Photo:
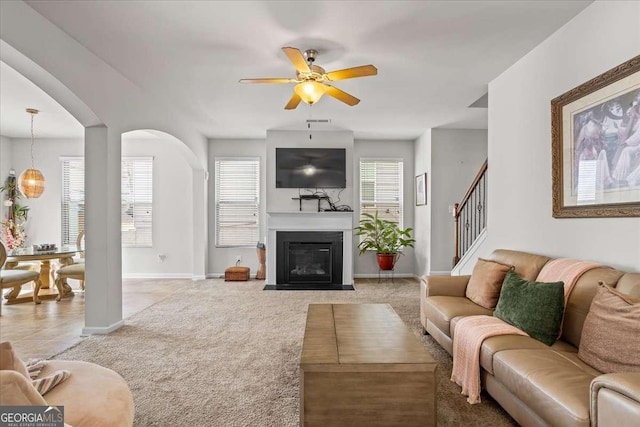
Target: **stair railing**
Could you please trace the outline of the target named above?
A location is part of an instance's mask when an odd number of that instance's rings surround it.
[[[463,198],[461,202],[454,205],[455,230],[455,252],[453,260],[454,267],[473,244],[480,234],[486,228],[487,212],[487,198],[486,194],[488,161],[485,161]]]

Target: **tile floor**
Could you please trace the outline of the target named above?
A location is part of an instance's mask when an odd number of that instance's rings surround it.
[[[54,300],[43,300],[41,304],[26,303],[2,306],[2,316],[0,316],[0,342],[10,341],[19,355],[23,358],[48,358],[72,346],[84,338],[80,336],[84,323],[84,292],[78,291],[74,281],[69,281],[75,291],[75,296],[58,302]],[[155,279],[151,280],[136,279],[123,281],[123,315],[125,319],[137,313],[189,285],[193,281],[184,279],[178,280],[173,279],[163,280]]]

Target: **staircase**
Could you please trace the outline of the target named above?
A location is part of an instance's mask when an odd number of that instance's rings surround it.
[[[453,266],[455,267],[483,233],[486,228],[487,214],[487,198],[486,194],[488,161],[485,161],[460,203],[454,204],[455,232],[455,253],[453,259]]]

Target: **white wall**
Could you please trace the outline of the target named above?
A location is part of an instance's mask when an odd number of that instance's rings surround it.
[[[313,139],[309,140],[309,131],[289,130],[268,130],[266,144],[266,182],[267,212],[294,212],[299,211],[299,202],[291,199],[298,196],[298,189],[276,188],[276,178],[275,149],[284,147],[307,148],[346,148],[346,188],[340,194],[341,204],[353,205],[354,195],[354,187],[353,132],[340,130],[322,131],[312,130]],[[303,210],[317,211],[317,202],[303,202]],[[340,190],[327,190],[328,195],[333,198],[338,194]]]
[[[193,226],[192,215],[191,168],[174,140],[152,139],[131,140],[124,137],[123,141],[122,156],[154,156],[154,175],[153,248],[123,248],[122,255],[123,275],[131,277],[192,277],[192,246]],[[35,144],[35,166],[44,173],[46,181],[46,190],[40,198],[23,200],[30,208],[26,231],[28,236],[27,245],[42,243],[60,243],[61,235],[61,200],[62,176],[60,156],[84,156],[84,144],[82,140],[36,139]],[[30,165],[30,139],[13,139],[11,143],[13,155],[11,161],[17,175]],[[163,264],[158,262],[158,254],[167,255]]]
[[[12,168],[12,146],[11,139],[4,136],[0,136],[0,187],[4,185],[10,169]],[[4,218],[4,214],[6,213],[6,208],[5,210],[4,205],[0,211],[1,213],[0,218]],[[4,201],[4,193],[0,198],[0,202]]]
[[[266,170],[266,140],[231,140],[211,139],[209,143],[209,165],[210,177],[208,181],[209,204],[208,209],[208,264],[207,277],[217,277],[224,274],[224,270],[228,267],[235,265],[237,255],[241,256],[242,260],[240,264],[249,267],[252,275],[256,273],[258,266],[256,247],[246,248],[221,248],[215,247],[215,172],[215,157],[260,157],[260,213],[259,217],[260,231],[260,238],[264,243],[266,230],[265,226],[267,197]]]
[[[363,158],[387,158],[403,160],[403,171],[404,175],[403,186],[403,228],[409,227],[414,228],[415,185],[414,162],[414,142],[398,140],[356,140],[355,144],[354,157],[354,187],[353,192],[355,201],[351,205],[354,210],[354,221],[357,223],[360,214],[359,209],[359,196],[360,192],[359,179],[359,161]],[[377,276],[378,270],[375,253],[369,252],[358,256],[358,250],[354,247],[354,271],[356,276]],[[403,255],[398,261],[395,268],[395,274],[402,275],[415,275],[415,262],[414,249],[406,248]],[[358,242],[357,236],[353,241],[356,246]]]
[[[460,202],[487,157],[487,130],[441,129],[432,129],[431,138],[432,151],[431,156],[431,173],[427,180],[432,181],[430,202],[431,220],[431,229],[430,238],[431,252],[429,268],[429,274],[446,274],[451,271],[455,248],[454,235],[454,218],[448,207]]]
[[[316,147],[346,148],[347,187],[340,195],[340,204],[350,205],[354,210],[354,226],[359,216],[358,208],[359,188],[358,166],[360,157],[399,158],[404,159],[404,196],[405,202],[404,227],[413,227],[414,219],[414,178],[413,167],[414,149],[412,141],[354,141],[351,131],[314,131],[312,143],[308,138],[308,132],[289,130],[270,130],[266,140],[221,140],[217,139],[209,141],[209,169],[215,177],[215,156],[246,156],[259,157],[261,161],[261,210],[260,214],[261,236],[265,234],[266,212],[298,212],[300,203],[290,199],[298,195],[298,189],[275,189],[275,147]],[[223,273],[224,269],[235,264],[236,254],[243,258],[242,265],[249,266],[253,275],[257,268],[257,257],[254,248],[215,248],[215,186],[214,179],[210,178],[208,183],[209,199],[209,262],[208,277],[217,276]],[[372,253],[359,257],[354,246],[355,265],[354,270],[356,275],[377,276],[377,267]],[[413,275],[415,271],[414,251],[410,248],[397,266],[396,273]],[[317,211],[317,204],[313,202],[303,203],[303,211]],[[327,190],[333,198],[337,195],[339,190]]]
[[[192,267],[194,230],[193,213],[193,181],[192,168],[184,157],[179,146],[180,142],[172,139],[129,139],[124,136],[122,144],[122,156],[153,156],[153,246],[149,248],[122,248],[123,277],[180,277],[191,278],[193,271]],[[165,256],[164,262],[160,263],[158,257],[161,254]]]
[[[489,84],[489,206],[488,235],[483,252],[499,248],[508,248],[545,254],[556,257],[571,257],[596,260],[620,268],[640,271],[640,218],[578,219],[553,219],[552,214],[551,171],[551,145],[550,100],[637,55],[640,50],[640,2],[607,2],[594,3]],[[467,272],[474,264],[469,263]]]
[[[414,145],[415,154],[414,161],[414,170],[415,174],[427,173],[426,191],[427,193],[427,201],[426,205],[416,206],[414,210],[414,233],[416,241],[414,253],[416,274],[420,276],[428,274],[431,261],[431,209],[432,183],[431,174],[432,152],[432,130],[428,129],[425,133],[415,140]]]

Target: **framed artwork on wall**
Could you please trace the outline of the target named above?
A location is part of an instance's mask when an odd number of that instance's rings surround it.
[[[415,177],[415,194],[416,206],[426,205],[426,195],[427,197],[426,190],[427,174],[423,173]]]
[[[629,217],[640,216],[640,55],[551,100],[552,126],[552,184],[553,218],[613,217]]]

